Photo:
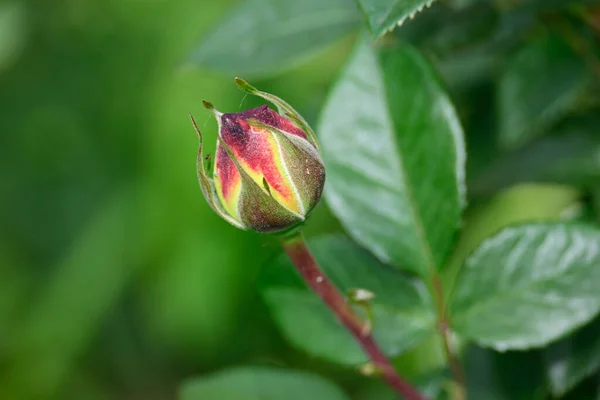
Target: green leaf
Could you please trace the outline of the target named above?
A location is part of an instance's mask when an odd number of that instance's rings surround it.
[[[435,400],[442,399],[444,395],[444,387],[447,386],[451,378],[446,370],[438,370],[428,374],[423,375],[411,380],[416,389],[424,396],[428,399]],[[353,395],[355,400],[398,400],[398,394],[388,384],[381,380],[374,380],[359,388]]]
[[[573,225],[554,223],[540,223],[507,228],[484,242],[479,247],[467,260],[459,277],[450,307],[452,324],[457,333],[474,340],[480,344],[500,350],[529,348],[542,346],[567,334],[592,319],[600,309],[600,292],[596,284],[600,279],[600,230],[584,225]]]
[[[545,352],[547,360],[546,371],[551,390],[554,396],[558,397],[562,396],[573,388],[582,381],[600,369],[600,318],[596,318],[593,322],[584,327],[571,336],[551,345]]]
[[[311,251],[325,273],[339,289],[345,292],[350,289],[357,288],[367,289],[375,294],[375,298],[369,302],[373,317],[373,334],[387,355],[396,355],[417,345],[435,331],[435,314],[433,304],[422,283],[411,280],[399,272],[380,263],[368,253],[346,238],[339,236],[322,236],[309,242]],[[309,353],[340,364],[358,365],[367,361],[363,351],[352,336],[343,328],[330,311],[315,294],[308,290],[286,255],[265,267],[259,279],[262,294],[276,322],[284,334],[293,344]]]
[[[319,128],[322,147],[328,175],[325,193],[329,206],[353,238],[383,261],[426,276],[441,265],[450,249],[460,218],[464,202],[464,171],[465,153],[461,127],[451,101],[441,88],[431,67],[416,50],[407,46],[384,52],[379,59],[373,48],[361,40],[331,93],[322,113]]]
[[[435,0],[357,0],[360,7],[364,15],[366,21],[371,31],[375,37],[381,36],[395,27],[401,25],[408,18],[413,18],[415,14],[423,10],[425,6],[429,7]]]
[[[304,400],[308,398],[312,400],[345,400],[349,399],[341,390],[323,378],[311,373],[263,367],[241,367],[227,370],[204,377],[191,380],[182,385],[178,398],[182,400],[278,400],[284,399],[289,400]]]
[[[465,221],[459,237],[454,247],[453,252],[443,271],[443,283],[446,290],[446,295],[450,296],[458,274],[468,256],[487,238],[504,228],[513,225],[536,221],[545,222],[562,220],[569,215],[569,211],[577,208],[581,203],[582,193],[572,187],[552,184],[520,184],[502,191],[498,193],[487,202],[470,207],[465,216]]]
[[[470,196],[478,196],[487,195],[505,187],[511,186],[519,182],[551,182],[585,186],[600,181],[600,137],[597,133],[597,128],[600,123],[600,118],[594,116],[590,118],[569,119],[550,135],[536,140],[512,152],[503,154],[478,173],[469,183]]]
[[[577,97],[585,87],[587,78],[585,62],[560,38],[552,34],[546,34],[529,43],[509,59],[498,83],[498,98],[499,138],[501,145],[507,148],[514,148],[520,146],[546,131],[550,126],[568,113],[572,108]]]
[[[26,43],[27,31],[27,12],[25,4],[17,1],[9,1],[0,4],[0,73],[10,67],[24,47]]]
[[[474,346],[469,346],[464,357],[464,366],[466,374],[468,397],[477,400],[547,400],[543,369],[543,362],[539,353],[531,351],[527,352],[510,352],[500,353]]]
[[[591,189],[592,195],[592,200],[594,209],[596,216],[597,221],[600,222],[600,185],[597,185]]]
[[[264,77],[293,67],[329,44],[357,29],[360,24],[360,13],[351,0],[247,0],[242,3],[203,37],[201,44],[191,55],[190,62],[211,69],[219,70],[231,75],[237,75],[246,78]]]

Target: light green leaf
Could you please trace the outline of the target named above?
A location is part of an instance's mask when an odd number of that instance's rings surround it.
[[[328,204],[352,237],[383,261],[426,276],[442,264],[451,246],[460,218],[464,202],[464,171],[465,153],[461,127],[450,99],[441,88],[431,67],[416,50],[407,46],[383,53],[379,59],[369,43],[361,41],[332,91],[322,114],[318,131],[320,135],[328,175],[325,193]]]
[[[554,123],[564,116],[571,110],[577,97],[585,87],[587,78],[585,62],[560,38],[551,34],[547,34],[530,42],[507,61],[507,65],[498,83],[498,97],[499,139],[501,144],[508,149],[518,147],[546,131]]]
[[[596,318],[593,322],[584,327],[571,336],[561,341],[551,345],[545,352],[546,358],[546,371],[551,390],[554,396],[558,397],[562,396],[573,388],[583,380],[597,371],[600,367],[600,318]]]
[[[311,251],[325,273],[342,292],[355,288],[367,289],[376,295],[370,302],[373,319],[373,332],[376,339],[388,355],[396,355],[416,345],[434,333],[435,319],[434,307],[423,285],[409,279],[401,273],[380,263],[368,253],[349,240],[340,236],[323,236],[309,242]],[[262,294],[276,322],[287,338],[296,346],[312,354],[340,364],[358,365],[368,360],[355,340],[340,324],[315,294],[308,290],[288,258],[283,255],[278,261],[265,267],[259,280]]]
[[[25,3],[16,1],[10,1],[0,4],[0,72],[2,72],[14,62],[23,49],[26,42],[27,30],[27,12]]]
[[[450,307],[452,326],[458,333],[479,343],[499,350],[532,348],[542,346],[567,334],[592,319],[600,309],[600,292],[597,285],[600,279],[600,230],[584,225],[572,225],[556,223],[540,223],[507,228],[484,242],[467,260],[459,277]]]
[[[247,78],[263,77],[292,67],[327,45],[357,29],[360,24],[360,14],[355,4],[350,0],[245,0],[209,32],[205,34],[199,47],[193,52],[189,61],[200,66]]]
[[[397,26],[400,26],[409,17],[412,19],[416,14],[432,4],[434,0],[357,0],[362,10],[368,25],[374,36],[378,37]]]
[[[325,379],[311,373],[263,367],[240,367],[219,372],[206,377],[193,379],[183,384],[178,397],[181,400],[303,400],[309,399],[314,400],[348,400],[348,398],[341,390]]]
[[[466,259],[484,240],[502,229],[512,225],[535,222],[544,222],[564,220],[568,217],[570,210],[576,209],[581,203],[583,193],[569,186],[550,184],[521,184],[501,191],[486,202],[471,207],[465,216],[465,221],[459,237],[454,247],[452,254],[443,271],[443,283],[446,290],[446,296],[450,297],[456,278]]]

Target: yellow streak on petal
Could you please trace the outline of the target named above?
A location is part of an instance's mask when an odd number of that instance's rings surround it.
[[[234,182],[231,182],[229,190],[229,195],[227,199],[223,194],[223,189],[221,181],[218,179],[218,175],[215,175],[214,180],[215,191],[216,191],[218,198],[226,212],[232,217],[241,222],[238,206],[242,188],[242,183],[241,178],[238,173]]]
[[[291,178],[285,167],[279,144],[271,132],[252,127],[250,134],[255,135],[256,147],[260,147],[259,153],[253,156],[253,160],[247,160],[239,154],[235,154],[237,160],[240,165],[257,185],[264,189],[263,177],[269,185],[269,190],[272,196],[276,201],[289,210],[301,216],[304,216],[303,206],[300,202]]]

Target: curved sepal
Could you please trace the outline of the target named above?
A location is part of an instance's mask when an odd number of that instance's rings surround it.
[[[287,117],[299,126],[307,135],[309,141],[316,149],[320,151],[320,148],[315,133],[303,117],[290,105],[282,99],[274,95],[258,90],[246,81],[238,77],[237,76],[234,80],[239,89],[245,93],[258,96],[274,104],[277,108],[279,113]]]
[[[190,113],[190,117],[193,125],[198,135],[199,141],[199,147],[197,161],[197,174],[202,193],[212,209],[221,217],[234,226],[244,230],[248,229],[245,225],[228,214],[219,201],[217,197],[213,180],[207,174],[204,162],[202,135],[193,116]]]

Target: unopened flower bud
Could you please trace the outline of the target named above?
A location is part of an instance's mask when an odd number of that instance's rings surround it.
[[[214,113],[218,123],[219,133],[212,177],[206,170],[202,147],[202,137],[193,118],[193,123],[200,139],[197,168],[200,185],[205,197],[215,212],[236,227],[263,232],[278,232],[291,229],[303,222],[320,200],[325,180],[325,170],[315,134],[303,118],[288,104],[276,96],[259,91],[237,77],[235,82],[243,92],[262,97],[275,105],[278,113],[265,105],[237,113],[222,113],[216,110],[211,103],[205,101],[204,105]]]

